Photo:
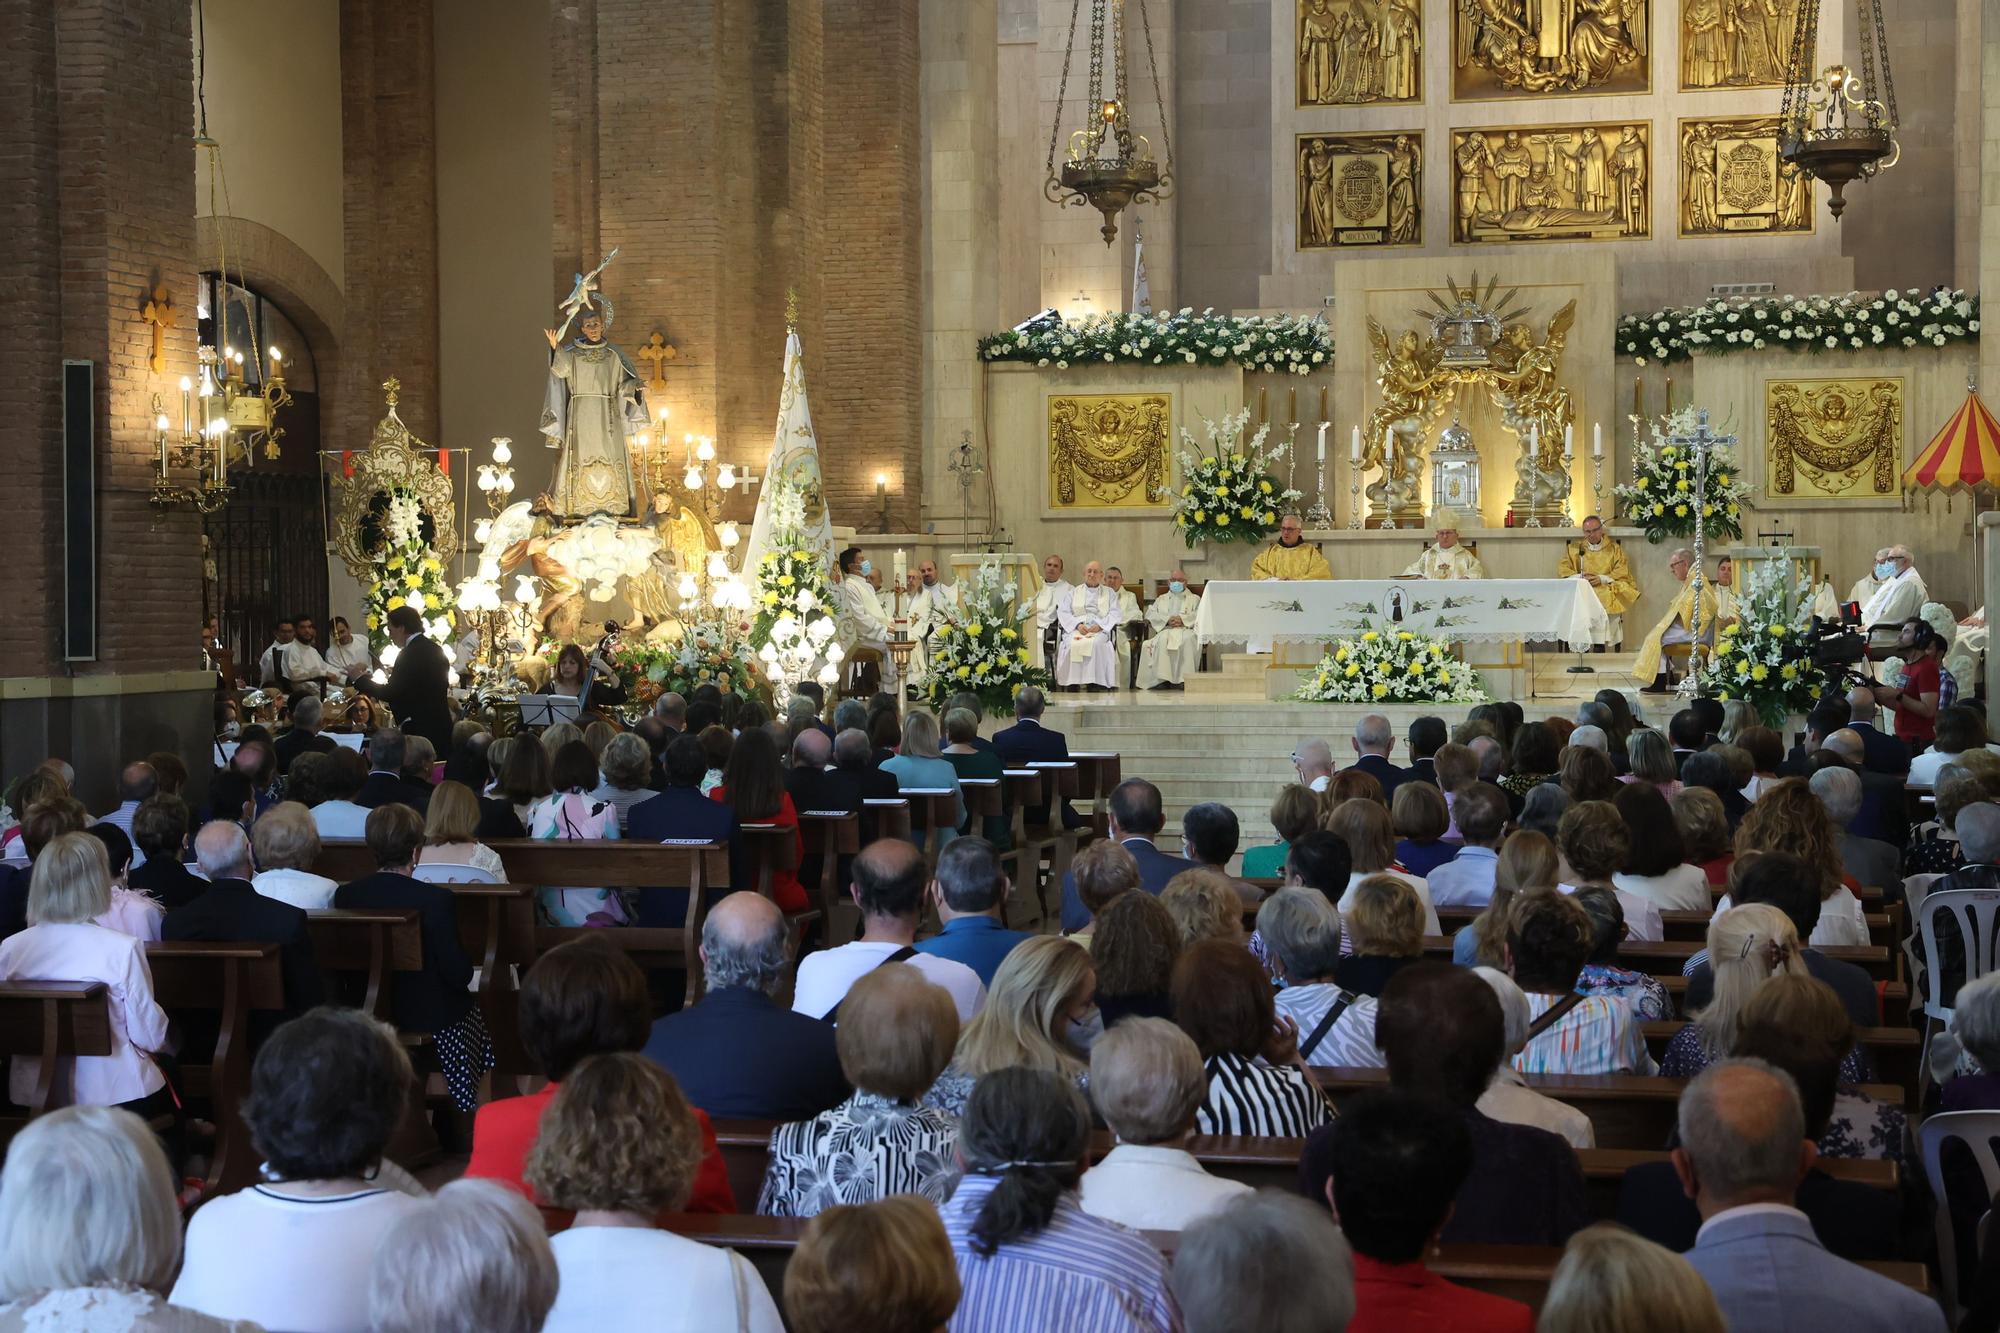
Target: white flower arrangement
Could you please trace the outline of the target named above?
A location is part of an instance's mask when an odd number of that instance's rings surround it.
[[[1162,314],[1116,313],[1050,323],[1031,330],[1013,330],[982,337],[978,345],[982,360],[1023,362],[1060,369],[1103,363],[1238,365],[1255,372],[1305,374],[1331,367],[1335,349],[1331,329],[1322,318],[1217,315],[1211,307],[1197,314],[1190,306]]]
[[[1269,470],[1285,454],[1285,445],[1267,444],[1268,424],[1259,428],[1246,447],[1242,439],[1250,416],[1247,408],[1218,422],[1203,417],[1209,444],[1204,452],[1184,425],[1179,431],[1184,447],[1178,454],[1183,483],[1178,496],[1172,498],[1173,521],[1188,548],[1205,539],[1221,542],[1259,542],[1277,527],[1280,514],[1301,495],[1298,491],[1281,487]]]
[[[1730,449],[1718,446],[1711,450],[1705,490],[1699,491],[1693,452],[1669,442],[1674,436],[1685,436],[1695,430],[1699,409],[1690,405],[1651,421],[1652,440],[1638,442],[1633,482],[1616,484],[1613,495],[1627,519],[1645,529],[1648,542],[1657,543],[1669,538],[1693,534],[1699,507],[1706,535],[1734,539],[1741,536],[1741,507],[1749,501],[1750,488],[1741,481],[1737,459]]]
[[[791,683],[814,676],[827,685],[837,678],[837,664],[845,653],[841,644],[833,641],[837,632],[837,616],[824,560],[814,553],[800,530],[803,510],[791,485],[781,482],[773,497],[771,546],[760,559],[755,572],[757,590],[752,599],[755,620],[749,638],[772,677]]]
[[[413,491],[395,490],[389,494],[382,521],[384,544],[379,554],[377,571],[367,587],[365,624],[371,645],[378,654],[391,643],[385,623],[388,613],[408,604],[424,617],[426,632],[449,652],[449,633],[455,626],[455,594],[445,575],[445,563],[422,538],[420,502]]]
[[[1489,698],[1477,672],[1453,655],[1447,642],[1406,631],[1379,631],[1366,625],[1358,636],[1338,640],[1292,697],[1305,701],[1355,703],[1472,702]]]
[[[1786,612],[1787,591],[1781,562],[1758,562],[1752,570],[1750,588],[1738,602],[1739,618],[1723,627],[1707,679],[1719,698],[1748,701],[1767,725],[1781,728],[1790,715],[1811,710],[1825,681],[1811,663],[1809,646],[1814,590],[1809,579],[1801,581],[1791,594],[1792,611]]]
[[[933,708],[941,708],[950,695],[963,691],[977,693],[988,708],[1011,707],[1014,694],[1024,685],[1049,686],[1051,673],[1032,665],[1032,650],[1022,639],[1018,626],[1016,589],[1001,573],[997,561],[982,560],[970,589],[962,594],[960,614],[934,633],[927,651],[925,693]]]
[[[1651,361],[1670,363],[1692,357],[1779,346],[1805,352],[1946,346],[1954,342],[1977,341],[1981,331],[1979,295],[1941,287],[1927,293],[1893,288],[1871,298],[1855,291],[1837,296],[1771,296],[1731,299],[1720,298],[1698,305],[1623,316],[1617,326],[1617,353],[1643,365]]]

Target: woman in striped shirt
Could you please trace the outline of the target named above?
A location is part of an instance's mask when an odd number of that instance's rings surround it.
[[[1292,1020],[1277,1021],[1271,984],[1262,967],[1241,944],[1209,939],[1196,943],[1182,954],[1174,969],[1172,994],[1175,1022],[1193,1038],[1203,1058],[1208,1087],[1197,1115],[1197,1132],[1205,1134],[1301,1137],[1333,1119],[1330,1107],[1295,1056],[1300,1033]]]

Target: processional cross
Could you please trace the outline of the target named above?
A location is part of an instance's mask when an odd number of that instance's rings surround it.
[[[163,335],[166,329],[177,325],[177,312],[171,301],[168,289],[164,284],[156,284],[149,299],[142,308],[141,318],[151,326],[151,349],[149,363],[154,374],[164,373]]]
[[[1702,672],[1705,664],[1701,648],[1702,627],[1700,623],[1705,551],[1705,501],[1711,454],[1716,447],[1734,448],[1739,441],[1735,434],[1716,434],[1710,430],[1708,409],[1697,410],[1693,431],[1667,436],[1667,443],[1690,454],[1694,460],[1694,498],[1691,505],[1695,521],[1693,565],[1689,580],[1692,591],[1690,632],[1693,644],[1689,671],[1678,690],[1684,697],[1699,697],[1705,694]]]

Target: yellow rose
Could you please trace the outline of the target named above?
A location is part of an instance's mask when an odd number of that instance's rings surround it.
[[[1754,682],[1761,683],[1767,679],[1769,674],[1769,668],[1760,662],[1751,669],[1751,677]]]
[[[1723,627],[1722,633],[1725,637],[1734,635],[1738,633],[1740,629],[1740,623],[1733,622]]]
[[[1408,631],[1399,631],[1397,636],[1399,641],[1406,642],[1414,641],[1415,635]]]
[[[1731,480],[1730,476],[1727,472],[1719,473],[1716,479],[1718,485],[1725,487],[1729,485]]]
[[[404,563],[401,556],[392,556],[386,563],[386,568],[391,571],[400,571]]]
[[[1197,524],[1206,522],[1207,518],[1207,514],[1205,510],[1195,510],[1194,519]]]
[[[1378,640],[1380,636],[1378,632],[1371,630],[1363,633],[1361,637],[1363,642],[1373,642]]]
[[[1686,478],[1678,478],[1675,483],[1675,492],[1680,493],[1687,492],[1690,488]]]
[[[776,606],[780,600],[779,595],[774,589],[763,594],[763,601],[766,606]]]
[[[792,575],[786,574],[778,577],[777,582],[780,588],[788,588],[793,587],[796,581]]]
[[[1334,654],[1335,661],[1345,662],[1349,655],[1348,649],[1344,647],[1339,647]]]
[[[1011,642],[1019,638],[1018,632],[1010,627],[1003,627],[1000,633],[1000,637],[1005,640]]]
[[[1637,488],[1642,491],[1648,489],[1650,484],[1650,478],[1640,477],[1637,481]]]
[[[1217,515],[1217,522],[1219,526],[1227,526],[1230,521],[1230,516],[1226,513],[1221,513]]]
[[[1677,449],[1672,446],[1668,446],[1662,449],[1661,454],[1662,458],[1667,459],[1671,459],[1677,454]]]
[[[968,678],[970,674],[970,668],[966,666],[961,666],[956,669],[955,674],[957,678],[962,680]]]
[[[442,566],[440,562],[434,557],[428,557],[424,562],[425,569],[431,572],[441,572]]]
[[[413,573],[406,576],[405,581],[406,587],[413,590],[422,588],[424,581],[422,575],[417,573]]]
[[[1660,503],[1654,503],[1651,507],[1652,516],[1657,517],[1661,516],[1664,511],[1664,506]]]
[[[1786,664],[1781,671],[1781,675],[1784,680],[1788,682],[1795,680],[1798,674],[1798,670],[1796,664]]]
[[[366,626],[370,631],[377,630],[380,626],[380,619],[378,615],[371,613],[366,618]]]
[[[1738,505],[1732,503],[1727,506],[1726,511],[1727,515],[1731,517],[1736,517],[1739,513],[1739,509]]]
[[[1769,628],[1770,632],[1773,636],[1781,639],[1785,637],[1788,631],[1788,627],[1781,623],[1774,623]]]
[[[795,558],[802,561],[810,559],[809,553],[801,548],[792,553]]]
[[[1344,676],[1350,679],[1358,676],[1360,672],[1360,668],[1358,664],[1350,663],[1345,669]]]
[[[1239,516],[1246,520],[1255,520],[1257,511],[1249,507],[1244,507],[1239,510]]]
[[[1265,511],[1263,515],[1263,522],[1267,525],[1271,525],[1276,523],[1276,514],[1272,511]]]
[[[405,605],[405,599],[400,596],[394,596],[389,598],[386,604],[387,609],[392,611],[400,608]]]
[[[1426,668],[1426,665],[1422,659],[1417,659],[1409,663],[1406,669],[1407,674],[1414,676],[1422,675]]]
[[[982,623],[978,622],[974,622],[966,626],[966,632],[971,636],[976,637],[983,633],[984,627]]]
[[[1378,699],[1384,698],[1390,692],[1387,683],[1377,682],[1371,688],[1373,696]]]

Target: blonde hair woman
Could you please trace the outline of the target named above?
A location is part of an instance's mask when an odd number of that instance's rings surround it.
[[[1088,1051],[1103,1028],[1095,1003],[1096,971],[1088,951],[1073,941],[1053,936],[1037,936],[1016,946],[1001,963],[981,1009],[961,1033],[951,1061],[922,1100],[923,1104],[955,1116],[961,1115],[977,1079],[995,1070],[1015,1066],[1054,1071],[1082,1086],[1086,1082]]]
[[[965,821],[963,795],[956,767],[942,757],[937,719],[931,713],[913,708],[905,718],[900,752],[880,763],[880,770],[894,776],[900,790],[949,789],[957,796],[956,814],[950,827],[937,829],[939,848],[957,836],[957,830]],[[920,820],[912,833],[920,847],[928,840],[928,830]]]
[[[1476,919],[1457,933],[1454,944],[1454,962],[1462,966],[1477,965],[1504,969],[1506,937],[1513,904],[1518,895],[1534,889],[1554,889],[1559,882],[1560,860],[1554,842],[1542,833],[1526,830],[1513,833],[1502,846],[1497,860],[1494,895]]]
[[[1391,875],[1372,875],[1362,881],[1347,895],[1341,917],[1344,935],[1351,944],[1352,953],[1342,959],[1335,973],[1336,983],[1345,989],[1377,997],[1397,970],[1422,958],[1423,920],[1422,905],[1406,881]]]
[[[1668,1077],[1691,1078],[1712,1063],[1730,1056],[1738,1034],[1743,1010],[1760,987],[1775,975],[1806,975],[1795,926],[1780,910],[1765,904],[1748,904],[1719,911],[1710,923],[1707,936],[1707,951],[1714,979],[1712,1000],[1693,1015],[1694,1020],[1670,1041],[1663,1056],[1662,1073]]]
[[[479,842],[475,835],[481,813],[476,795],[462,783],[448,780],[434,788],[426,813],[424,865],[463,865],[490,875],[497,882],[506,882],[505,867],[499,855]]]
[[[1573,1235],[1551,1280],[1536,1327],[1539,1333],[1600,1333],[1604,1329],[1622,1333],[1724,1333],[1725,1325],[1716,1301],[1706,1282],[1685,1258],[1614,1223],[1597,1223]]]
[[[848,1333],[862,1327],[877,1333],[934,1333],[945,1326],[960,1300],[961,1286],[950,1240],[934,1205],[914,1195],[895,1195],[868,1204],[835,1206],[818,1214],[806,1228],[785,1271],[784,1304],[794,1333]]]
[[[1866,945],[1870,942],[1863,907],[1847,884],[1841,831],[1804,778],[1786,778],[1767,786],[1746,813],[1736,833],[1734,851],[1740,857],[1752,852],[1786,852],[1798,857],[1818,872],[1822,913],[1808,943],[1821,946]],[[1726,895],[1717,905],[1726,908],[1731,901]]]
[[[334,880],[310,871],[321,851],[321,840],[309,809],[299,802],[285,801],[269,808],[257,821],[252,830],[252,842],[259,871],[250,882],[259,894],[305,910],[329,909],[337,884]]]
[[[1431,899],[1427,880],[1395,866],[1396,837],[1391,812],[1380,803],[1358,799],[1344,802],[1327,812],[1321,826],[1343,838],[1350,852],[1351,866],[1348,888],[1336,906],[1345,916],[1354,889],[1371,874],[1386,873],[1408,882],[1422,903],[1425,935],[1441,935],[1441,927]],[[1343,949],[1348,949],[1351,942],[1343,941]]]
[[[1240,943],[1244,938],[1242,926],[1243,901],[1228,874],[1212,868],[1203,867],[1181,872],[1168,881],[1159,898],[1180,928],[1183,945],[1210,938],[1222,939]]]

